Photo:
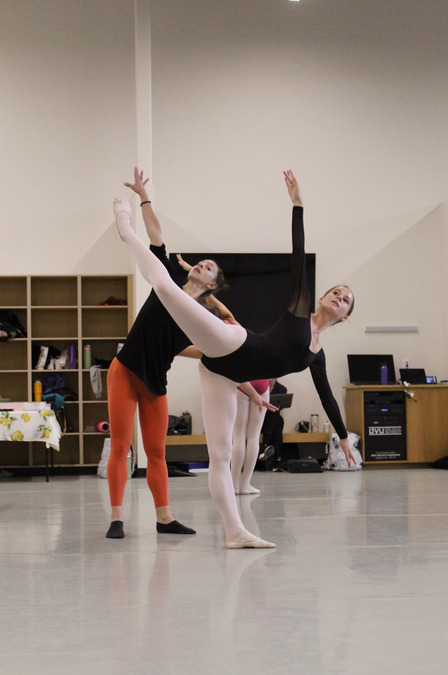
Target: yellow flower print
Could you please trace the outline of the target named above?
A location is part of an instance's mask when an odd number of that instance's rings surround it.
[[[48,439],[50,436],[50,428],[49,430],[48,428],[44,430],[44,437]]]
[[[17,420],[17,417],[12,416],[8,413],[7,413],[0,417],[0,424],[1,424],[9,428],[10,428],[12,422]]]
[[[29,423],[31,419],[31,416],[27,413],[23,413],[21,416],[21,417],[25,423]]]
[[[22,441],[24,437],[23,433],[19,430],[17,430],[11,434],[11,440],[14,441]]]
[[[53,413],[53,411],[49,410],[43,410],[39,412],[42,417],[47,417],[52,415]]]

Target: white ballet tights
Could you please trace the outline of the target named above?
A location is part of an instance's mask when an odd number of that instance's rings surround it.
[[[232,450],[232,435],[236,414],[236,384],[229,379],[211,372],[200,362],[199,368],[202,390],[202,401],[203,417],[210,461],[208,478],[210,492],[220,511],[226,532],[226,539],[228,543],[245,542],[249,548],[251,541],[257,548],[269,543],[262,540],[247,530],[240,519],[230,467],[230,462]]]
[[[237,411],[233,434],[233,440],[231,460],[231,473],[236,494],[259,494],[261,491],[251,485],[251,480],[259,453],[259,438],[266,411],[264,407],[260,413],[258,406],[254,404],[246,394],[237,389]],[[269,389],[261,395],[265,401],[269,401]]]
[[[227,546],[231,548],[270,548],[276,545],[261,539],[247,530],[242,523],[238,511],[230,467],[232,444],[232,435],[236,413],[236,383],[224,377],[212,373],[200,362],[199,369],[202,386],[203,418],[210,460],[209,467],[209,486],[210,492],[220,511],[225,526]],[[137,236],[131,225],[129,213],[121,212],[116,215],[116,223],[121,237],[130,246],[142,275],[153,287],[159,298],[173,318],[190,340],[201,352],[210,357],[224,356],[235,351],[244,343],[247,333],[242,326],[224,323],[177,286],[162,263]]]

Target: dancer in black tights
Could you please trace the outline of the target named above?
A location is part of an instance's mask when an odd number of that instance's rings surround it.
[[[292,260],[292,299],[288,309],[271,328],[260,334],[255,334],[238,325],[225,324],[182,291],[173,281],[162,264],[139,239],[132,228],[129,209],[121,207],[120,201],[114,204],[117,226],[121,237],[130,246],[142,275],[151,283],[161,302],[194,345],[204,354],[199,367],[203,394],[203,418],[210,458],[209,473],[210,491],[220,510],[224,523],[228,548],[266,548],[276,546],[252,534],[244,526],[239,517],[230,468],[233,429],[236,411],[236,384],[262,378],[278,377],[310,368],[314,383],[326,413],[339,436],[348,466],[353,459],[348,441],[347,432],[327,379],[324,353],[319,341],[321,332],[335,323],[346,320],[353,309],[354,299],[352,292],[346,285],[335,286],[320,299],[317,310],[312,314],[310,308],[311,301],[306,279],[303,219],[303,205],[296,179],[290,170],[283,173],[287,189],[293,205],[292,230],[293,251]]]

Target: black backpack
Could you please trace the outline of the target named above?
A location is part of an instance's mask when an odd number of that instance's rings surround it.
[[[10,339],[27,337],[26,331],[15,314],[9,311],[0,311],[0,341],[6,341]]]

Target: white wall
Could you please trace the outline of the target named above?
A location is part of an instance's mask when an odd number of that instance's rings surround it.
[[[446,276],[447,260],[447,53],[445,0],[396,0],[392,3],[373,3],[369,0],[302,0],[298,4],[282,0],[94,0],[20,0],[2,0],[0,28],[0,68],[2,99],[0,118],[2,206],[2,274],[127,273],[135,267],[111,226],[111,197],[121,193],[136,161],[153,174],[154,205],[161,218],[169,250],[289,251],[290,209],[282,181],[282,169],[292,167],[300,178],[306,207],[307,249],[317,254],[317,286],[320,293],[339,281],[352,285],[358,300],[353,318],[323,335],[333,389],[343,406],[343,387],[347,382],[346,352],[393,352],[398,368],[403,357],[441,377],[448,377]],[[194,431],[202,431],[196,363],[178,359],[169,375],[170,411],[176,414],[188,407],[193,414]],[[307,372],[283,378],[295,395],[293,408],[286,413],[286,430],[291,430],[299,419],[321,410]],[[418,324],[419,334],[365,335],[364,324]],[[137,275],[137,299],[140,304],[149,290]]]
[[[127,170],[134,165],[136,156],[136,113],[134,35],[134,13],[132,0],[60,0],[56,2],[49,0],[2,0],[0,28],[0,64],[2,100],[0,111],[0,135],[1,141],[0,178],[4,197],[2,207],[2,274],[126,273],[133,270],[128,253],[120,244],[112,227],[111,199],[120,191]]]
[[[339,282],[351,284],[358,300],[351,321],[322,335],[334,391],[343,407],[343,386],[348,383],[347,352],[393,352],[398,370],[404,357],[442,378],[448,376],[446,349],[446,314],[447,144],[447,44],[444,32],[445,2],[374,3],[358,0],[346,3],[278,0],[209,3],[211,2],[152,1],[153,172],[157,197],[155,205],[162,219],[169,250],[240,251],[289,251],[290,208],[282,181],[282,169],[293,167],[302,185],[306,211],[307,250],[317,253],[317,293]],[[188,407],[192,412],[195,431],[201,431],[197,377],[194,366],[178,358],[170,374],[169,405],[175,415]],[[293,408],[285,413],[287,431],[312,412],[323,413],[307,372],[282,379],[295,394]],[[419,334],[364,334],[365,324],[418,324]]]

